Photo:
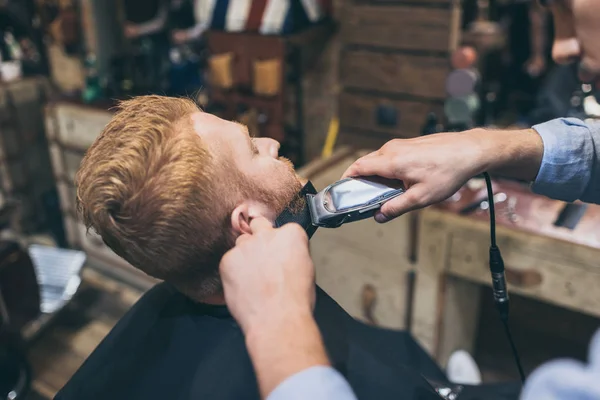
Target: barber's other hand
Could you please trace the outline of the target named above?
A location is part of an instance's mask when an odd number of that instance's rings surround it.
[[[232,314],[246,334],[253,329],[263,329],[265,324],[284,323],[291,318],[312,318],[312,307],[315,295],[314,277],[315,273],[308,246],[308,238],[304,230],[297,224],[288,224],[280,228],[273,228],[271,222],[264,218],[255,218],[250,223],[251,233],[242,235],[237,239],[235,247],[225,254],[220,264],[220,271],[226,302]]]
[[[172,38],[175,43],[178,44],[182,44],[189,40],[189,36],[185,30],[175,30],[172,34]]]
[[[387,143],[380,149],[361,158],[348,168],[342,177],[359,176],[378,176],[402,181],[406,189],[404,194],[384,204],[374,218],[379,222],[386,222],[405,213],[442,201],[451,196],[472,177],[485,170],[485,152],[482,138],[469,131],[458,133],[443,133],[411,139],[396,139]]]
[[[546,61],[543,55],[537,55],[531,57],[527,62],[525,68],[526,72],[533,78],[539,77],[546,69]]]
[[[127,22],[124,27],[124,31],[125,37],[130,39],[135,38],[139,36],[139,29],[137,25]]]
[[[315,298],[314,267],[309,252],[307,235],[299,225],[291,224],[275,229],[269,221],[263,218],[257,218],[250,221],[250,232],[239,237],[234,248],[223,257],[220,268],[226,302],[232,314],[244,332],[247,348],[255,369],[262,398],[267,398],[270,393],[286,379],[311,367],[330,365],[318,327],[312,315],[312,307]]]

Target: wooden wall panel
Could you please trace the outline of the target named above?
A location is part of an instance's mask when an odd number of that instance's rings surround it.
[[[393,137],[403,137],[407,138],[419,136],[428,113],[435,112],[439,115],[443,107],[441,102],[434,102],[403,100],[398,100],[370,94],[349,92],[344,92],[340,94],[339,109],[340,120],[343,127],[374,131]],[[387,123],[381,114],[392,112],[396,123]]]
[[[342,16],[341,35],[344,43],[351,44],[385,47],[395,49],[426,51],[448,52],[451,47],[452,35],[448,35],[452,28],[452,10],[448,8],[431,8],[402,5],[377,6],[369,5],[358,5],[351,7],[345,7]]]
[[[346,49],[341,53],[340,70],[341,82],[343,86],[362,89],[373,90],[390,93],[399,93],[431,99],[445,99],[445,81],[449,71],[449,64],[447,59],[434,56],[428,56],[409,54],[375,52],[367,50],[358,50]]]
[[[340,128],[339,136],[336,145],[339,147],[349,146],[356,149],[364,149],[368,151],[373,151],[378,149],[390,140],[389,136],[375,133],[370,131],[356,130],[349,128]]]

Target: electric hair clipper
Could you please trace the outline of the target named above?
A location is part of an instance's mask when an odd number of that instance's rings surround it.
[[[362,220],[373,216],[381,207],[386,202],[404,193],[404,188],[400,182],[375,178],[348,178],[335,182],[316,194],[306,194],[312,224],[317,227],[336,228],[346,223]]]

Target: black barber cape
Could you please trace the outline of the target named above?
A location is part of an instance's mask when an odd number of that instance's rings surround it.
[[[54,399],[61,400],[117,400],[121,399],[158,400],[202,400],[206,399],[233,400],[259,400],[259,392],[256,379],[242,333],[225,306],[211,306],[194,303],[166,283],[161,283],[146,293],[118,323]],[[318,287],[315,315],[333,366],[346,377],[359,399],[422,400],[438,400],[443,397],[434,390],[436,383],[457,389],[457,385],[448,384],[445,375],[409,334],[370,327],[354,320],[331,298]],[[516,399],[518,395],[518,384],[459,388],[458,400],[475,399]]]

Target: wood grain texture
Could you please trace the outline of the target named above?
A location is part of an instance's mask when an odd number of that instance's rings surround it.
[[[386,6],[358,5],[345,7],[343,12],[341,33],[342,39],[346,44],[354,44],[387,47],[395,49],[425,51],[448,52],[451,46],[452,28],[452,10],[448,8],[430,8],[399,4]]]
[[[475,347],[475,341],[473,340],[477,335],[478,322],[477,318],[471,318],[472,315],[479,315],[480,311],[481,286],[458,278],[448,277],[448,280],[444,286],[443,303],[445,306],[443,309],[443,318],[449,322],[440,325],[440,336],[455,338],[451,341],[441,341],[438,353],[438,360],[442,362],[444,366],[452,353],[458,349],[461,349],[473,354]]]
[[[528,235],[521,232],[502,229],[498,231],[498,244],[501,249],[506,267],[512,270],[539,274],[541,279],[537,285],[511,285],[510,291],[592,315],[600,317],[600,293],[595,289],[600,283],[600,270],[597,259],[600,252],[596,250],[590,253],[576,244],[567,242],[558,242],[548,237]],[[488,224],[473,221],[469,224],[455,217],[445,218],[437,213],[437,217],[446,225],[445,229],[452,237],[447,262],[449,273],[469,280],[488,285],[490,281],[488,258],[489,239],[487,234]],[[576,252],[579,256],[570,256]],[[589,258],[585,257],[589,253]]]
[[[384,53],[365,50],[354,50],[348,48],[342,51],[340,65],[340,80],[343,86],[392,93],[397,93],[432,99],[437,99],[441,100],[445,98],[445,81],[449,71],[449,63],[446,57],[391,53]]]
[[[390,139],[389,135],[380,133],[361,130],[356,130],[345,127],[340,129],[338,140],[336,145],[340,147],[349,146],[355,148],[369,149],[371,151],[377,150],[386,143]]]
[[[379,132],[383,134],[389,135],[390,138],[399,137],[407,138],[419,136],[426,119],[428,113],[433,112],[440,116],[443,106],[434,102],[402,100],[397,100],[385,97],[367,94],[344,92],[340,95],[339,102],[339,107],[340,123],[342,127],[347,127]],[[397,125],[392,127],[388,127],[378,123],[377,116],[378,107],[385,107],[396,112],[398,121]]]
[[[596,289],[600,284],[600,266],[597,262],[600,250],[591,229],[600,211],[599,206],[591,206],[578,227],[573,230],[553,226],[561,207],[552,203],[561,203],[515,189],[512,185],[497,184],[495,189],[507,192],[509,196],[517,196],[519,200],[516,210],[520,218],[515,222],[510,222],[505,218],[502,204],[497,207],[497,240],[506,267],[513,275],[534,276],[534,279],[518,280],[513,279],[508,292],[594,317],[600,317],[600,295]],[[461,208],[459,204],[447,203],[441,207],[425,209],[420,215],[417,288],[415,292],[414,325],[414,334],[430,353],[443,365],[449,355],[456,348],[473,349],[476,333],[472,325],[466,330],[459,330],[453,326],[459,322],[479,319],[478,310],[461,294],[469,292],[472,299],[479,286],[491,286],[488,261],[489,235],[489,223],[486,216],[477,211],[469,216],[461,216],[456,211]],[[463,193],[467,202],[471,200]]]
[[[56,136],[61,144],[75,148],[83,152],[87,150],[94,142],[112,118],[113,114],[108,111],[95,108],[82,106],[67,102],[58,102],[50,106],[47,116],[49,118],[55,117],[57,129]]]
[[[573,244],[578,244],[600,250],[600,231],[596,228],[600,222],[600,207],[593,205],[589,206],[584,216],[573,230],[555,226],[554,224],[566,203],[533,194],[528,186],[517,182],[495,179],[493,183],[493,189],[495,193],[503,192],[507,194],[508,200],[496,206],[496,220],[499,230],[503,228],[561,240]],[[459,189],[460,200],[454,202],[450,201],[438,204],[435,208],[447,211],[451,214],[457,215],[460,209],[476,198],[486,199],[487,195],[482,180],[477,181],[473,180],[471,184]],[[490,217],[486,211],[479,209],[469,215],[469,219],[487,223]],[[510,219],[510,202],[514,201],[514,219]]]

